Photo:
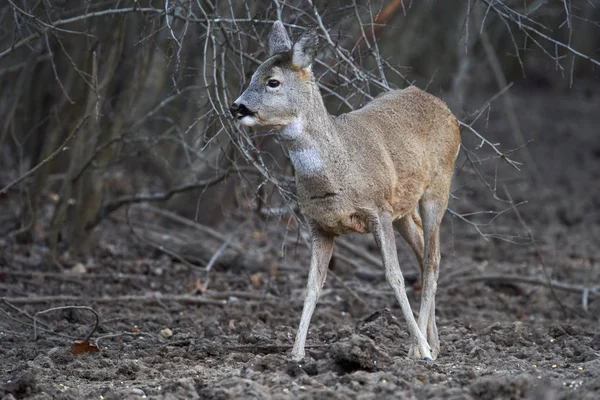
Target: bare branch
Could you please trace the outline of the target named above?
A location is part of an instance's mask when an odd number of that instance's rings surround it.
[[[15,180],[4,187],[5,188],[0,189],[0,194],[6,194],[9,189],[26,179],[40,169],[42,166],[51,161],[61,152],[65,150],[69,142],[73,139],[80,129],[85,123],[89,117],[89,115],[85,115],[80,121],[71,133],[67,137],[60,146],[47,157],[35,166]]]

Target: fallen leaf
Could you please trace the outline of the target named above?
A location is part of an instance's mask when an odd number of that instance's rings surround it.
[[[262,283],[262,273],[260,272],[256,272],[258,273],[255,273],[250,276],[252,284],[256,289],[260,288],[260,287]]]
[[[97,346],[96,346],[92,344],[87,340],[79,340],[75,341],[71,348],[71,354],[76,355],[88,353],[96,353],[100,351]]]
[[[193,284],[193,288],[191,291],[192,293],[197,295],[201,295],[205,292],[206,288],[206,287],[202,282],[200,278],[196,278]]]

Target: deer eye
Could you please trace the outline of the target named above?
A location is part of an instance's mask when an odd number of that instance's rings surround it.
[[[281,84],[280,81],[279,81],[275,79],[271,79],[267,82],[267,86],[271,88],[275,88],[279,86]]]

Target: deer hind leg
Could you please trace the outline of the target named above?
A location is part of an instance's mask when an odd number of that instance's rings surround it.
[[[426,360],[432,360],[431,350],[423,331],[420,330],[414,316],[406,293],[404,279],[401,272],[398,260],[391,214],[383,213],[374,217],[371,226],[371,230],[381,251],[383,261],[386,271],[386,278],[389,284],[395,292],[396,297],[400,304],[404,316],[408,326],[411,337],[411,344],[409,353],[409,357]]]
[[[439,232],[442,219],[447,207],[447,196],[448,190],[431,190],[424,195],[420,202],[419,207],[423,224],[424,250],[422,268],[422,285],[421,306],[418,321],[418,326],[427,336],[428,342],[432,349],[432,355],[435,360],[439,354],[440,346],[435,317],[435,298],[439,273],[440,255]]]
[[[424,251],[424,244],[422,224],[421,218],[416,208],[415,208],[412,213],[393,222],[395,227],[414,252],[416,256],[420,268],[422,268]]]

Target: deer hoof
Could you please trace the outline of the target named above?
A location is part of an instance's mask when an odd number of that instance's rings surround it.
[[[305,356],[304,352],[296,352],[292,351],[291,356],[292,361],[294,361],[298,362],[303,360]]]
[[[409,351],[409,358],[420,360],[429,361],[433,361],[433,358],[431,354],[431,349],[430,351],[429,346],[426,346],[412,345]]]

